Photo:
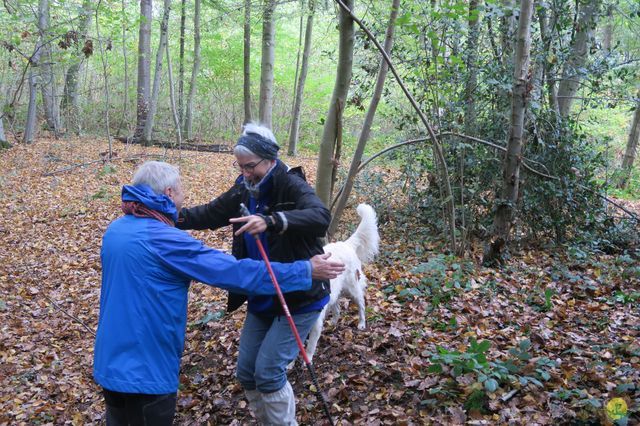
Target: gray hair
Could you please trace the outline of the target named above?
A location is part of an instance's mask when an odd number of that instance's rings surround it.
[[[278,145],[277,141],[272,131],[267,127],[254,122],[248,122],[243,127],[243,131],[241,136],[245,136],[251,133],[257,134],[271,141],[275,144]],[[245,146],[239,145],[234,146],[233,154],[236,155],[245,156],[258,155],[255,153]]]
[[[137,185],[144,184],[150,186],[154,193],[159,194],[163,194],[166,188],[176,188],[180,180],[180,177],[178,168],[165,162],[151,161],[147,161],[140,166],[135,173],[133,179],[133,185]]]

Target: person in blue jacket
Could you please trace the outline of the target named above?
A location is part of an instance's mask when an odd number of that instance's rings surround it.
[[[270,296],[276,294],[264,262],[248,259],[238,260],[232,256],[208,247],[185,232],[174,227],[184,196],[177,168],[166,163],[150,161],[143,164],[135,173],[132,185],[125,185],[122,190],[122,209],[125,215],[111,223],[104,234],[101,252],[102,276],[99,319],[94,354],[94,379],[103,389],[106,406],[107,425],[171,425],[175,412],[181,354],[183,350],[187,315],[188,291],[191,280],[198,281],[240,294]],[[318,255],[309,260],[289,263],[271,263],[283,292],[309,290],[314,279],[332,279],[345,269],[341,262],[329,261],[327,255]]]

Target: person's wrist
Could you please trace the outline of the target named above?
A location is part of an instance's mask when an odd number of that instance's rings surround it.
[[[256,214],[263,219],[266,225],[267,230],[271,231],[272,230],[273,230],[275,226],[275,222],[273,217],[272,216],[268,216],[261,214]]]

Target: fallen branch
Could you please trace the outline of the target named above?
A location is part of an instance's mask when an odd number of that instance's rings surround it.
[[[376,153],[359,165],[356,174],[360,172],[367,165],[375,159],[388,152],[403,146],[429,141],[431,137],[423,137],[402,142],[386,148]],[[624,212],[638,223],[640,223],[640,217],[613,200],[581,184],[577,184],[577,186],[589,192],[610,203]],[[506,152],[506,148],[491,142],[470,136],[452,132],[444,132],[437,135],[438,137],[445,136],[455,136],[476,142]],[[534,169],[526,162],[538,164],[546,169],[544,165],[538,162],[522,157],[522,165],[524,169],[543,178],[551,180],[561,181],[560,177],[547,174]],[[344,184],[338,191],[331,204],[331,208],[333,208],[344,188]]]
[[[70,314],[63,309],[52,299],[47,295],[43,294],[46,299],[57,309],[81,325],[95,337],[96,336],[96,332],[81,320],[78,318]]]
[[[233,151],[229,145],[225,144],[199,144],[184,142],[183,140],[181,147],[182,150],[187,150],[203,152],[215,152],[228,153]],[[152,146],[156,146],[165,148],[170,147],[174,147],[176,144],[172,142],[168,142],[156,140],[152,141]],[[124,137],[116,137],[114,138],[124,143],[131,144],[142,144],[142,141],[135,142],[130,139],[132,138]]]
[[[43,176],[50,176],[83,167],[93,164],[100,163],[104,163],[108,162],[106,157],[98,160],[91,161],[83,163],[75,164],[67,167],[43,174]],[[157,154],[140,154],[135,156],[125,157],[114,157],[109,160],[111,162],[119,160],[130,161],[145,158],[152,158],[161,159],[165,157]]]

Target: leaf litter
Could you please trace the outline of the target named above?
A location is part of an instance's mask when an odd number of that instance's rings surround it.
[[[370,280],[367,295],[367,330],[357,330],[356,307],[349,305],[336,325],[327,322],[313,363],[338,425],[496,424],[611,424],[604,408],[613,397],[623,398],[629,407],[629,424],[639,421],[640,401],[640,270],[637,257],[597,255],[576,258],[560,251],[523,251],[500,270],[479,267],[478,255],[467,261],[442,255],[436,243],[411,243],[427,233],[419,224],[395,219],[381,223],[381,255],[364,270]],[[104,422],[101,391],[92,378],[93,341],[99,310],[101,237],[108,224],[120,215],[120,190],[144,159],[164,156],[181,169],[187,195],[186,206],[208,202],[231,185],[235,176],[230,154],[184,152],[179,162],[176,151],[115,144],[118,155],[111,164],[98,161],[107,148],[105,141],[73,138],[57,140],[42,138],[34,145],[19,145],[0,153],[1,214],[0,287],[0,424],[88,424]],[[234,375],[238,341],[245,310],[225,315],[225,292],[197,283],[191,287],[185,348],[180,376],[176,424],[255,424]],[[325,424],[320,404],[301,361],[289,374],[298,402],[300,424]],[[212,246],[229,252],[231,242],[228,228],[212,232],[195,231],[191,234]],[[290,165],[303,165],[310,181],[314,180],[315,158],[284,158]],[[351,207],[344,219],[351,229],[358,221]]]

